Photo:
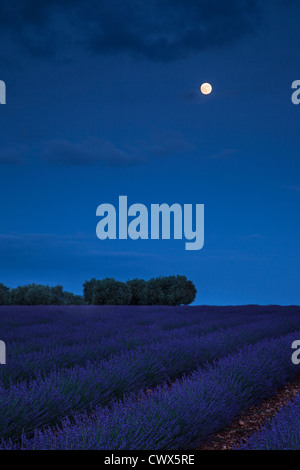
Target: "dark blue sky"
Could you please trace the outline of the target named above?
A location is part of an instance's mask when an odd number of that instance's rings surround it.
[[[198,292],[196,303],[215,304],[270,303],[299,304],[300,226],[299,218],[300,186],[299,128],[300,108],[291,103],[291,83],[300,78],[299,47],[299,3],[295,1],[185,1],[181,0],[139,1],[54,1],[17,0],[0,5],[0,77],[7,85],[7,104],[0,106],[1,141],[0,146],[0,281],[11,286],[31,282],[61,284],[79,294],[85,278],[110,276],[123,280],[135,277],[149,278],[157,275],[185,274],[195,282]],[[184,241],[101,241],[96,238],[96,207],[105,202],[117,205],[119,195],[127,195],[129,203],[205,203],[205,247],[199,251],[184,251]],[[200,94],[198,86],[207,81],[213,85],[213,93],[206,97]]]

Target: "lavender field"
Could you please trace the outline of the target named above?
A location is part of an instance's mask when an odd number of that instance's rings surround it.
[[[239,413],[269,396],[299,373],[299,366],[292,365],[291,356],[291,343],[300,337],[300,307],[255,306],[233,307],[195,307],[35,306],[21,307],[0,307],[0,339],[6,342],[8,364],[0,367],[0,434],[1,448],[12,449],[191,449],[212,434],[229,424]]]

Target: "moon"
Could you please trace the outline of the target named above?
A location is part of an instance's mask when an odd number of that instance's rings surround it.
[[[201,92],[205,95],[209,95],[212,91],[212,85],[209,83],[203,83],[200,88]]]

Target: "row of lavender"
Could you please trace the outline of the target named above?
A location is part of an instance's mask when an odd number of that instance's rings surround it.
[[[16,444],[8,440],[2,443],[2,448],[43,449],[151,449],[185,449],[193,446],[228,424],[240,411],[265,398],[297,374],[298,370],[290,359],[290,346],[296,334],[290,334],[277,339],[266,339],[254,345],[243,346],[238,352],[221,359],[217,362],[206,367],[197,369],[187,377],[177,381],[170,386],[164,385],[158,386],[150,395],[142,392],[125,397],[124,400],[112,403],[110,407],[100,407],[91,414],[79,414],[73,418],[72,422],[67,419],[58,427],[41,430],[36,430],[33,437],[23,436],[21,442]]]
[[[88,349],[81,345],[79,335],[72,347],[72,351],[60,347],[60,340],[65,334],[59,328],[56,332],[56,349],[40,350],[22,355],[21,351],[18,360],[3,368],[0,401],[0,435],[5,438],[19,439],[23,430],[30,435],[37,427],[54,425],[75,412],[92,411],[95,407],[109,405],[116,399],[122,399],[128,393],[138,393],[143,389],[151,388],[183,376],[198,367],[207,368],[209,363],[238,350],[245,344],[255,343],[265,338],[277,337],[300,328],[299,313],[292,309],[281,313],[260,312],[250,318],[250,313],[233,312],[229,315],[222,312],[215,312],[208,320],[200,311],[195,315],[195,309],[161,309],[159,318],[156,311],[145,310],[143,316],[140,310],[118,312],[119,318],[124,320],[124,331],[130,332],[144,341],[143,329],[149,333],[154,324],[153,334],[160,321],[162,331],[152,336],[148,342],[142,346],[127,346],[103,360],[95,342],[86,345]],[[97,323],[102,324],[97,336],[110,337],[120,326],[109,321],[107,312],[101,311],[105,313],[99,318],[95,311],[91,313],[93,327],[90,331],[94,331]],[[75,315],[68,328],[75,328],[70,337],[79,329],[84,337],[82,314]],[[72,367],[68,361],[76,351],[78,364]],[[49,323],[47,314],[41,328]],[[38,331],[32,323],[32,328],[38,337]],[[179,327],[193,321],[194,325]],[[93,356],[93,351],[99,352],[99,357]],[[58,321],[59,327],[66,319]],[[24,372],[24,380],[19,381]],[[22,358],[25,364],[22,370]],[[91,336],[96,341],[97,337]],[[133,333],[134,323],[136,327]]]
[[[153,385],[153,381],[166,380],[183,374],[203,363],[217,359],[226,354],[237,349],[244,344],[254,343],[266,337],[271,337],[284,334],[299,328],[299,316],[292,316],[288,319],[276,318],[262,319],[227,328],[221,328],[211,333],[203,333],[203,327],[186,327],[166,332],[152,341],[142,337],[138,338],[143,344],[125,348],[116,343],[109,341],[79,346],[63,347],[56,346],[55,350],[51,349],[35,353],[19,354],[8,363],[6,367],[0,369],[1,387],[10,389],[12,385],[25,380],[30,387],[35,380],[51,379],[51,376],[65,375],[71,371],[77,366],[81,372],[85,369],[89,370],[96,368],[104,373],[107,378],[116,367],[133,368],[134,376],[139,369],[139,364],[143,361],[141,366],[144,370],[144,386]],[[113,354],[111,344],[116,345]],[[124,381],[124,392],[127,391]]]
[[[300,450],[300,394],[298,394],[294,400],[281,409],[277,415],[265,425],[263,429],[253,435],[246,444],[239,447],[238,450]]]
[[[210,308],[170,308],[156,307],[155,309],[146,307],[125,308],[99,307],[62,308],[44,307],[14,307],[1,307],[0,312],[0,338],[6,342],[8,359],[6,368],[0,368],[0,385],[5,386],[23,380],[29,380],[35,377],[49,373],[53,368],[71,367],[75,365],[84,365],[88,362],[105,359],[115,354],[120,354],[143,345],[155,343],[166,343],[173,339],[182,339],[192,336],[200,336],[217,330],[255,322],[265,318],[282,318],[281,312],[273,313],[258,310],[242,312],[234,308],[230,311]],[[292,308],[289,312],[285,312],[284,318],[293,318],[296,314]]]

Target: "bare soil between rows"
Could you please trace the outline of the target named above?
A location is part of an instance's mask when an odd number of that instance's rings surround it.
[[[273,396],[241,413],[230,425],[206,440],[201,442],[197,448],[197,450],[232,450],[234,446],[238,446],[240,442],[244,443],[270,419],[274,417],[283,406],[284,406],[298,394],[300,393],[300,373],[295,379],[287,384]]]

